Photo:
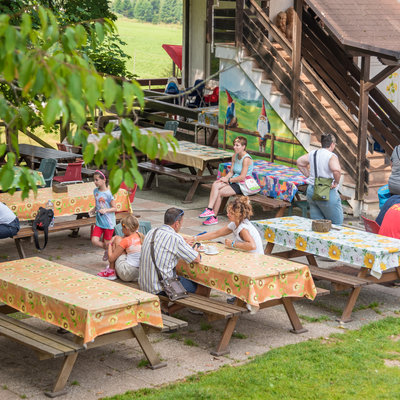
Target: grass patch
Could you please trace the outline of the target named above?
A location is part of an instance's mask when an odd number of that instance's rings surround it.
[[[177,313],[173,314],[173,316],[174,317],[183,321],[189,322],[188,321],[188,320],[187,316]]]
[[[198,346],[198,344],[191,339],[187,338],[184,340],[184,344],[187,346],[199,347]]]
[[[374,311],[378,314],[382,314],[382,311],[378,309],[379,305],[379,303],[377,302],[373,302],[367,305],[361,305],[354,308],[354,311],[364,310],[368,309],[372,309]]]
[[[201,330],[203,331],[207,331],[211,329],[212,327],[211,325],[205,322],[201,322],[200,327]]]
[[[232,337],[239,339],[246,339],[247,337],[246,335],[238,332],[233,332]]]
[[[141,359],[137,365],[138,368],[142,368],[148,366],[149,364],[148,360],[146,359]]]
[[[71,382],[71,385],[76,386],[80,386],[80,383],[77,381],[75,380]]]
[[[158,389],[154,388],[130,392],[109,398],[115,400],[129,400],[144,399],[148,400],[203,399],[233,400],[284,399],[316,399],[390,399],[400,398],[400,373],[398,367],[386,367],[384,361],[394,357],[394,352],[400,352],[400,341],[393,341],[393,335],[400,335],[400,318],[389,317],[383,320],[369,324],[356,331],[347,331],[342,334],[334,334],[328,338],[322,338],[274,349],[263,355],[257,357],[249,363],[235,367],[225,366],[218,370],[201,376],[197,375],[183,382],[175,383]]]
[[[182,337],[179,333],[173,332],[175,333],[171,333],[169,336],[170,340],[171,339],[181,340],[182,338]]]
[[[329,317],[324,315],[319,317],[312,317],[304,315],[299,315],[299,319],[300,318],[308,322],[313,323],[325,321],[331,320],[330,319]]]

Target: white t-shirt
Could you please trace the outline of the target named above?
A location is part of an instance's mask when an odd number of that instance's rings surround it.
[[[317,150],[316,162],[317,160],[317,171],[318,177],[329,178],[334,179],[333,173],[329,166],[329,162],[332,156],[337,157],[335,154],[326,149],[322,148],[320,149],[311,151],[309,154],[310,174],[309,178],[307,180],[307,184],[314,185],[315,172],[314,169],[314,154]]]
[[[249,251],[252,253],[260,254],[264,254],[264,251],[261,237],[259,233],[252,223],[247,219],[244,219],[241,224],[237,227],[236,226],[234,222],[230,222],[228,225],[228,229],[232,230],[234,236],[234,240],[238,242],[244,242],[240,236],[239,234],[243,228],[247,229],[255,242],[256,246],[255,250]]]
[[[0,202],[0,224],[8,224],[15,220],[16,216],[4,203]]]

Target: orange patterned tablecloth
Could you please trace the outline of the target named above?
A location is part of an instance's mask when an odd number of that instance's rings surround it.
[[[12,195],[5,193],[0,193],[0,201],[6,204],[17,216],[21,221],[34,219],[40,206],[44,208],[48,200],[52,201],[55,207],[54,212],[55,216],[67,216],[87,212],[95,206],[93,191],[95,187],[93,182],[78,184],[68,185],[68,193],[56,193],[50,188],[44,188],[38,189],[36,197],[32,191],[27,199],[21,200],[21,192],[16,192]],[[120,189],[115,196],[118,211],[131,211],[131,208],[128,195],[126,190]]]
[[[311,275],[308,266],[299,263],[270,256],[239,251],[227,248],[223,244],[213,243],[219,250],[219,255],[207,255],[202,253],[202,263],[190,263],[180,260],[177,267],[177,273],[205,286],[213,288],[235,296],[254,307],[258,307],[261,303],[271,300],[284,297],[305,297],[313,300],[316,295],[316,289]]]
[[[163,327],[159,300],[157,296],[91,275],[65,266],[36,257],[0,263],[0,301],[24,313],[63,328],[84,339],[84,343],[88,342],[100,335],[133,327],[140,323],[147,324],[158,327]]]

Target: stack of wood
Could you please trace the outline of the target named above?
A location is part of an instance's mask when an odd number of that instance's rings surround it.
[[[282,11],[277,14],[275,23],[278,28],[287,38],[291,43],[293,37],[294,17],[295,12],[293,7],[289,7],[286,11]]]

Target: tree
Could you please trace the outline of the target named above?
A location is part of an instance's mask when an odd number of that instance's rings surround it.
[[[160,10],[160,21],[166,23],[176,23],[178,22],[180,18],[178,14],[177,0],[163,0]]]
[[[127,16],[132,5],[130,0],[122,0],[122,14],[125,16]]]
[[[135,124],[137,107],[144,107],[144,95],[137,82],[124,81],[99,74],[83,50],[89,41],[94,49],[104,40],[105,35],[113,32],[115,28],[114,23],[108,18],[83,24],[79,23],[61,27],[51,10],[35,6],[34,10],[23,12],[20,16],[18,25],[12,25],[10,15],[0,14],[0,83],[9,89],[9,96],[0,94],[0,118],[5,125],[6,143],[0,143],[0,154],[7,162],[0,168],[0,183],[3,190],[13,192],[10,186],[14,177],[13,165],[18,156],[18,131],[29,133],[31,127],[42,125],[47,129],[53,126],[56,120],[60,120],[64,129],[69,123],[72,127],[68,133],[69,140],[76,145],[82,145],[84,163],[94,162],[98,167],[105,163],[110,173],[110,185],[112,192],[116,192],[122,180],[130,187],[136,182],[140,187],[144,182],[137,168],[137,162],[132,145],[152,159],[166,154],[170,142],[174,148],[176,141],[172,136],[166,139],[159,136],[142,135]],[[121,135],[119,139],[114,138],[110,133],[113,127],[111,123],[106,126],[106,135],[100,140],[97,151],[92,143],[87,142],[87,115],[90,119],[89,131],[96,134],[96,110],[106,111],[114,108],[120,119]],[[30,189],[36,190],[36,185],[28,169],[23,167],[19,183],[22,190],[22,197],[26,197]],[[33,26],[31,12],[35,11],[38,21],[38,27]],[[123,115],[130,115],[124,119]]]
[[[115,0],[113,3],[112,7],[113,11],[117,12],[118,13],[122,13],[122,0]]]
[[[149,0],[137,0],[136,6],[135,9],[135,16],[138,20],[147,22],[151,22],[153,18],[152,11],[152,6]]]

